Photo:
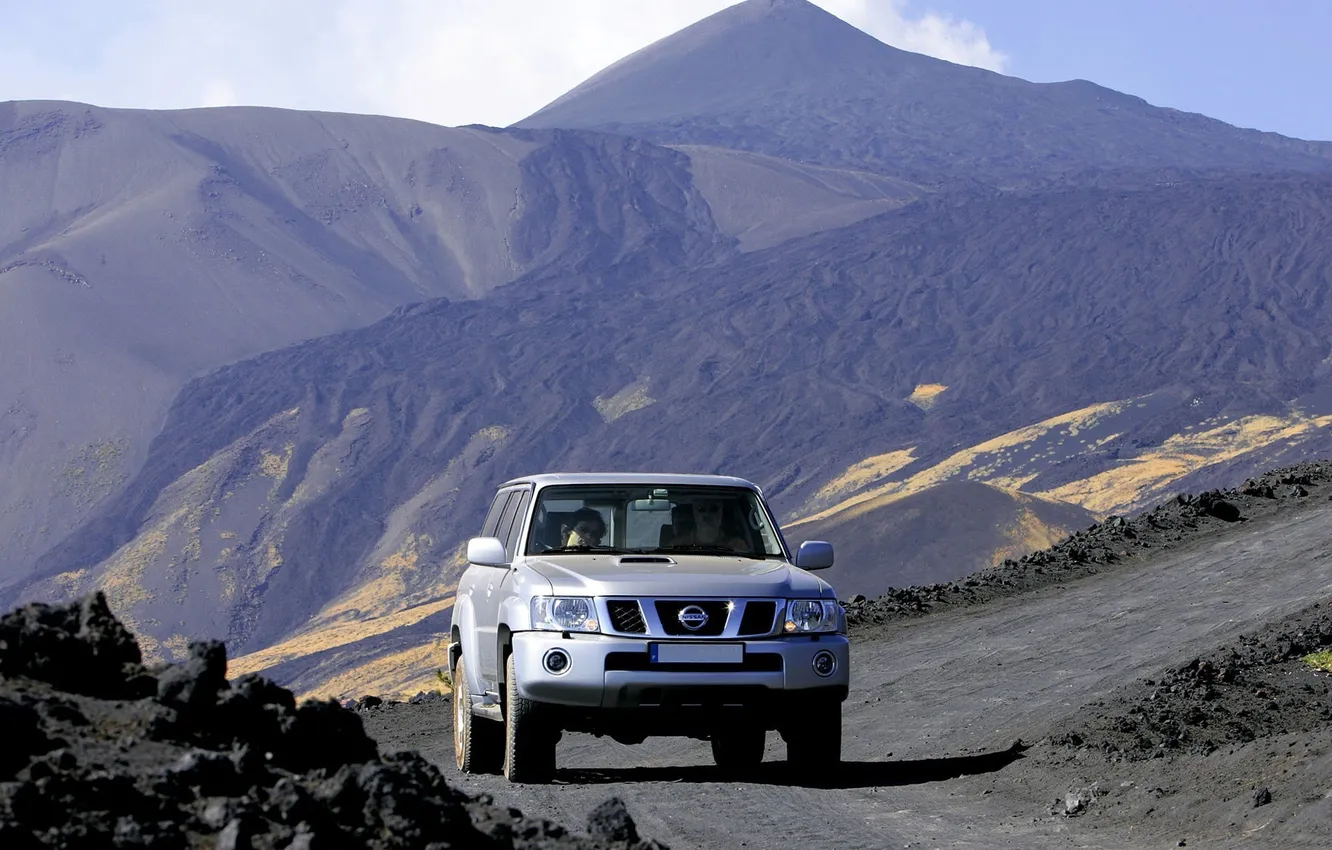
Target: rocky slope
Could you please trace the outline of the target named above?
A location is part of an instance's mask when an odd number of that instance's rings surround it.
[[[497,291],[482,302],[424,304],[361,331],[329,337],[229,367],[192,383],[177,401],[141,473],[44,559],[27,598],[51,598],[104,586],[116,610],[168,657],[194,635],[224,636],[239,654],[276,648],[267,665],[359,646],[345,661],[370,662],[360,651],[417,652],[443,630],[464,539],[472,533],[495,482],[536,469],[668,469],[735,472],[761,483],[780,512],[794,544],[808,537],[800,518],[836,523],[837,514],[955,480],[983,482],[1080,505],[1101,516],[1149,505],[1189,475],[1247,475],[1269,466],[1272,457],[1314,455],[1329,450],[1332,319],[1321,257],[1332,218],[1332,183],[1301,178],[1254,178],[1111,192],[1093,189],[922,202],[864,223],[726,260],[686,275],[613,270]]]
[[[413,753],[381,757],[376,743],[365,734],[360,717],[331,702],[296,703],[289,691],[252,675],[228,683],[226,652],[220,643],[194,643],[184,664],[153,669],[143,667],[138,646],[97,594],[65,607],[29,606],[0,616],[0,713],[8,735],[0,757],[0,844],[14,850],[43,847],[368,848],[582,848],[600,850],[664,847],[641,837],[622,803],[611,799],[590,814],[586,835],[451,788],[435,766]]]
[[[381,319],[396,307],[437,297],[472,298],[538,269],[568,273],[613,262],[646,268],[685,267],[733,250],[734,240],[719,231],[691,177],[688,156],[645,143],[578,132],[500,132],[481,128],[449,129],[398,119],[243,108],[162,112],[104,109],[64,103],[0,103],[0,195],[10,200],[0,211],[0,474],[8,484],[0,493],[0,589],[15,582],[36,556],[59,540],[139,469],[172,398],[189,379],[229,362]]]
[[[0,589],[6,586],[136,472],[172,398],[186,380],[226,363],[380,319],[399,306],[439,297],[476,299],[519,277],[576,273],[617,264],[636,269],[685,269],[738,250],[752,250],[858,221],[909,202],[922,191],[902,181],[706,147],[671,150],[640,141],[576,132],[446,128],[392,118],[245,108],[173,111],[115,110],[70,103],[0,103],[0,196],[14,200],[0,211],[0,476],[13,485],[0,492]]]
[[[626,57],[523,121],[518,126],[595,128],[671,144],[699,144],[759,152],[798,161],[876,171],[935,186],[985,182],[1001,186],[1042,184],[1052,180],[1098,181],[1105,170],[1237,169],[1246,171],[1332,168],[1332,144],[1299,140],[1233,127],[1203,116],[1154,107],[1137,98],[1084,81],[1038,84],[891,48],[804,0],[747,0]]]
[[[1213,531],[1266,516],[1311,501],[1331,500],[1332,461],[1323,460],[1270,470],[1246,480],[1241,486],[1192,494],[1184,493],[1131,517],[1113,516],[1079,531],[1055,545],[1004,562],[996,567],[952,582],[894,588],[874,598],[854,594],[847,602],[848,624],[854,629],[864,629],[923,614],[980,604],[1087,576],[1204,538]]]

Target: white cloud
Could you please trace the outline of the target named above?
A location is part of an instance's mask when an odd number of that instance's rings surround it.
[[[69,0],[64,9],[83,23],[75,33],[58,21],[30,13],[0,35],[0,99],[72,98],[108,106],[169,108],[236,103],[395,115],[451,125],[469,123],[506,125],[530,113],[624,55],[729,5],[728,0],[288,0],[280,4],[264,0],[182,3],[171,0],[126,0],[123,5]],[[956,62],[1003,70],[1006,61],[976,25],[931,12],[916,13],[902,0],[816,0],[826,9],[892,45]]]
[[[818,5],[887,43],[905,50],[932,56],[952,62],[1002,72],[1006,69],[1009,57],[991,46],[983,29],[968,20],[956,20],[950,16],[932,11],[912,16],[906,0],[819,0]]]

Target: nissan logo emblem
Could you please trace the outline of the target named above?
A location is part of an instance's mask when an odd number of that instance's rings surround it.
[[[702,628],[707,624],[709,618],[707,613],[698,605],[688,605],[681,609],[677,616],[679,623],[685,628],[691,631],[697,631]]]

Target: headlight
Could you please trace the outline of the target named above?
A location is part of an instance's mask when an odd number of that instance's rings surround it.
[[[784,627],[785,633],[817,633],[839,631],[840,607],[836,601],[808,600],[791,600],[788,604]]]
[[[539,630],[590,632],[599,632],[599,624],[596,618],[596,612],[592,599],[579,597],[551,597],[539,596],[532,599],[532,627]]]

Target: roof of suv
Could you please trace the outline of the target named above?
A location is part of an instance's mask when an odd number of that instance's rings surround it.
[[[748,480],[731,476],[694,474],[640,473],[547,473],[513,479],[504,483],[501,487],[530,483],[540,487],[552,485],[593,484],[649,484],[695,486],[718,486],[741,487],[759,491],[759,487]]]

